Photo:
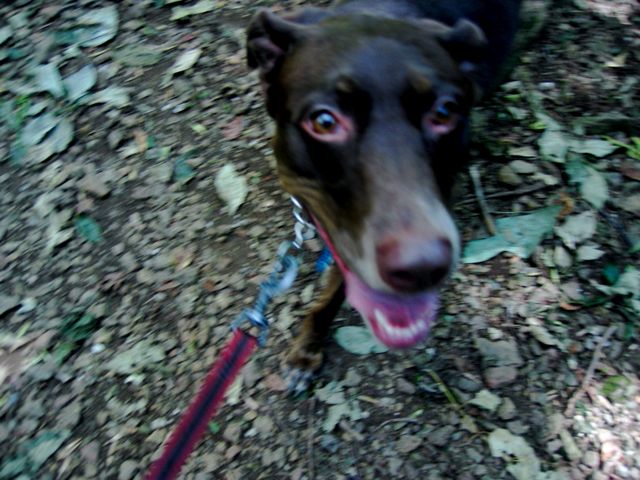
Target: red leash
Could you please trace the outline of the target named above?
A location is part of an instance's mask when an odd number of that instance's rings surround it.
[[[196,397],[181,418],[176,428],[167,441],[161,456],[152,465],[145,478],[147,480],[174,479],[204,432],[209,421],[219,406],[225,392],[249,356],[257,345],[264,346],[269,326],[269,322],[265,314],[268,304],[274,296],[281,294],[290,288],[297,274],[298,264],[295,258],[288,253],[292,246],[299,250],[306,239],[311,238],[315,229],[311,223],[305,219],[302,205],[292,198],[294,205],[294,215],[296,219],[295,238],[294,242],[283,242],[278,249],[277,258],[270,276],[260,284],[258,297],[253,308],[244,310],[232,324],[233,336],[210,371]],[[239,326],[246,321],[261,332],[257,338],[244,332]]]
[[[209,421],[217,409],[227,389],[257,344],[257,339],[238,328],[209,373],[196,397],[182,417],[166,444],[161,457],[154,462],[145,478],[149,480],[172,479],[176,478],[181,468],[205,430]]]

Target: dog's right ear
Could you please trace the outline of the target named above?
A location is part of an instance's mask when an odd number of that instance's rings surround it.
[[[261,76],[264,82],[266,76],[272,71],[279,61],[291,48],[295,43],[304,37],[308,30],[307,25],[316,23],[330,15],[326,10],[315,8],[306,8],[292,14],[281,17],[266,9],[261,9],[254,17],[247,31],[247,58],[248,66],[253,69],[259,68]]]

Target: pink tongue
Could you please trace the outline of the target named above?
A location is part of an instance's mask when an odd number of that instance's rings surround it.
[[[438,303],[438,295],[435,291],[412,295],[403,296],[390,294],[373,290],[369,287],[353,273],[347,270],[343,270],[345,281],[347,299],[352,306],[359,311],[366,323],[379,340],[390,348],[406,348],[414,345],[421,341],[427,336],[431,322],[437,313]]]

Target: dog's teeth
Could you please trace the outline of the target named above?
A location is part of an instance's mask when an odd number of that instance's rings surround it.
[[[378,323],[384,327],[389,326],[390,326],[386,317],[380,310],[376,309],[374,311],[374,315]]]

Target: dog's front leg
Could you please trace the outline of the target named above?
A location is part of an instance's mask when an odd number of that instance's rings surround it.
[[[291,373],[289,377],[289,389],[295,392],[300,392],[307,389],[309,381],[314,373],[319,370],[323,362],[323,350],[325,340],[332,322],[345,299],[344,284],[339,268],[333,264],[327,272],[326,284],[319,296],[304,319],[299,333],[293,341],[287,360]]]

